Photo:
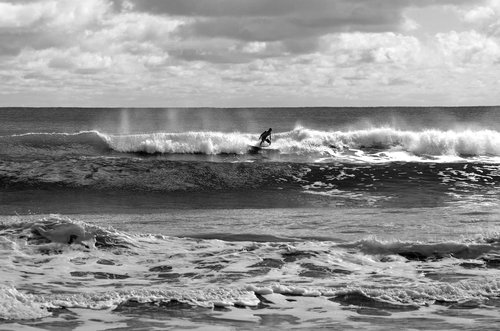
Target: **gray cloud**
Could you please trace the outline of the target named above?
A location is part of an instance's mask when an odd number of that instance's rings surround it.
[[[46,0],[0,0],[0,3],[18,4],[36,3],[37,3],[45,1]]]
[[[39,0],[18,0],[12,1],[0,0],[0,4],[6,12],[0,12],[0,54],[7,55],[17,55],[24,49],[28,48],[37,50],[51,48],[62,48],[74,44],[79,37],[82,31],[97,31],[104,28],[99,16],[112,8],[107,0],[103,0],[100,7],[95,6],[97,2],[92,3],[86,7],[86,2],[70,2]]]
[[[179,16],[195,17],[191,24],[186,24],[180,33],[184,36],[223,37],[247,41],[274,41],[286,39],[308,38],[338,31],[384,31],[397,30],[402,20],[401,10],[407,1],[403,0],[397,2],[369,0],[307,0],[207,0],[203,1],[191,0],[174,0],[166,1],[156,0],[142,1],[134,0],[135,10]]]
[[[63,47],[72,44],[71,33],[67,33],[63,31],[48,31],[40,27],[38,30],[26,29],[22,29],[0,30],[0,54],[7,55],[18,55],[24,48],[29,48],[37,50],[55,47]]]
[[[143,32],[141,42],[150,41],[159,46],[176,58],[189,61],[196,60],[218,63],[246,62],[252,59],[277,55],[302,54],[318,51],[318,38],[329,33],[358,31],[367,32],[398,31],[402,25],[404,8],[408,6],[419,6],[448,3],[459,4],[468,2],[477,4],[477,0],[296,0],[117,0],[101,0],[101,9],[96,9],[95,15],[105,12],[111,17],[133,12],[147,13],[154,17],[176,17],[186,21],[172,34],[173,39],[163,32],[152,29]],[[77,10],[64,14],[65,7],[77,7],[79,2],[69,3],[58,3],[58,13],[44,7],[46,11],[34,16],[30,20],[15,22],[23,24],[0,27],[0,55],[16,55],[26,48],[38,49],[70,47],[78,39],[83,39],[84,31],[101,31],[109,26],[109,22],[101,22],[98,17],[85,17],[75,16],[75,21],[67,22],[68,26],[52,26],[53,20],[85,11]],[[273,43],[274,50],[250,53],[241,50],[240,43],[260,42]],[[51,1],[43,0],[0,0],[0,3],[8,3],[13,5],[46,4]],[[231,50],[219,45],[221,39],[229,39],[239,47]],[[136,32],[131,38],[133,43],[139,40]],[[133,3],[133,8],[128,7],[128,3]],[[116,38],[127,39],[126,35]],[[214,46],[206,46],[211,42]]]
[[[214,17],[278,17],[302,15],[306,17],[310,16],[325,15],[329,17],[342,17],[346,18],[365,17],[374,19],[385,16],[384,13],[397,12],[403,8],[411,6],[422,6],[451,4],[456,5],[469,3],[476,4],[483,1],[471,0],[310,0],[306,1],[302,0],[206,0],[202,1],[196,0],[131,0],[137,10],[155,13],[165,13],[170,15]],[[114,0],[116,4],[121,0]]]
[[[478,0],[333,0],[185,0],[129,0],[133,5],[133,10],[163,15],[189,17],[190,21],[178,28],[177,35],[180,40],[225,38],[243,42],[271,42],[280,43],[282,51],[294,54],[309,53],[318,50],[318,38],[327,34],[341,32],[378,32],[401,31],[404,20],[403,12],[406,7],[451,4],[456,5],[468,3],[477,4]],[[187,60],[205,60],[209,62],[221,62],[225,56],[215,56],[206,52],[176,51],[174,56]]]
[[[220,63],[231,64],[244,63],[250,60],[249,56],[241,53],[229,52],[213,50],[203,50],[192,48],[186,48],[170,51],[170,55],[182,60],[187,61],[200,61],[200,60],[213,63]]]
[[[115,77],[121,77],[126,84],[131,80],[124,77],[144,77],[145,82],[161,77],[157,84],[178,78],[181,83],[189,81],[192,86],[216,86],[221,76],[232,84],[251,82],[257,84],[312,86],[312,82],[329,82],[333,76],[341,82],[356,85],[360,78],[364,82],[374,81],[369,73],[388,74],[384,84],[401,86],[406,83],[399,78],[391,79],[390,74],[402,68],[418,67],[419,48],[424,46],[418,39],[403,32],[405,9],[409,7],[449,4],[480,4],[477,0],[228,0],[90,0],[84,2],[53,0],[0,0],[0,4],[8,3],[25,8],[21,14],[0,16],[6,18],[0,25],[0,56],[4,56],[12,71],[28,68],[32,72],[73,79],[74,86],[80,86],[90,79],[100,80],[111,79],[105,84],[116,85]],[[455,51],[453,42],[448,42],[450,62],[465,52]],[[494,57],[484,52],[475,57],[479,64]],[[473,42],[466,38],[463,48]],[[353,72],[352,68],[363,68],[362,72]],[[393,33],[367,33],[363,32],[397,32]],[[25,79],[30,77],[11,74]]]

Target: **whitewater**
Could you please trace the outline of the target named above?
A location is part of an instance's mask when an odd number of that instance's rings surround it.
[[[455,157],[464,161],[475,161],[474,157],[491,158],[491,162],[497,162],[500,155],[500,132],[492,130],[441,131],[437,130],[407,131],[390,128],[375,128],[363,130],[341,131],[322,131],[298,127],[290,131],[275,133],[272,148],[278,150],[280,155],[296,155],[304,158],[295,158],[296,162],[311,161],[310,156],[343,156],[354,150],[359,161],[374,162],[383,154],[390,161],[424,161],[430,157],[435,157],[437,161],[450,161],[445,157]],[[169,154],[202,154],[209,155],[232,154],[247,154],[252,146],[259,145],[255,134],[235,132],[230,133],[220,132],[197,132],[169,133],[165,132],[119,135],[108,134],[97,131],[83,131],[75,133],[27,133],[0,137],[4,154],[15,154],[17,148],[31,149],[42,148],[61,153],[61,147],[65,152],[84,153],[88,150],[94,149],[96,153],[110,149],[117,152],[126,153]]]
[[[390,330],[411,329],[456,330],[486,330],[499,323],[500,276],[500,111],[495,107],[435,108],[392,108],[140,109],[0,108],[0,322],[2,330],[44,329],[177,329],[182,328],[234,330],[277,329]],[[251,147],[258,144],[258,135],[272,126],[272,145],[256,153]],[[73,227],[82,239],[56,236]]]
[[[279,150],[281,154],[296,154],[300,155],[315,154],[329,154],[338,149],[378,149],[384,151],[401,151],[417,155],[428,155],[439,156],[443,155],[460,156],[500,156],[500,133],[492,130],[483,130],[477,131],[467,130],[463,132],[430,130],[418,132],[397,130],[390,128],[376,128],[368,130],[359,130],[344,132],[331,132],[297,128],[292,131],[274,134],[274,142],[273,147]],[[180,134],[163,133],[121,136],[108,136],[97,133],[107,142],[112,149],[121,152],[172,153],[178,153],[227,154],[231,153],[242,154],[248,152],[248,146],[255,143],[255,134],[248,134],[233,133],[227,134],[216,132],[189,132]]]

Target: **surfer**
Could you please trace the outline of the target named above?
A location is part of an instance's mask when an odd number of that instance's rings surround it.
[[[263,143],[266,142],[270,145],[271,145],[271,136],[272,128],[269,128],[269,130],[265,131],[260,135],[259,139],[261,140],[259,146],[262,146]]]

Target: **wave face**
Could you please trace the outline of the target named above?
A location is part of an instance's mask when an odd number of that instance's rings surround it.
[[[442,162],[476,160],[480,158],[484,161],[498,162],[500,158],[500,132],[491,130],[441,131],[437,130],[407,131],[390,128],[378,128],[348,131],[320,131],[300,127],[291,131],[274,133],[272,147],[274,160],[279,161],[278,155],[293,162],[332,161],[336,160],[369,163],[395,161],[427,161]],[[111,152],[173,155],[199,154],[206,155],[246,155],[249,151],[249,146],[258,144],[257,135],[248,133],[198,132],[134,134],[130,135],[114,135],[101,133],[97,131],[85,131],[77,133],[30,133],[0,137],[0,153],[8,156],[42,154],[47,155],[105,155]]]
[[[110,147],[115,151],[128,153],[133,152],[175,154],[244,154],[248,149],[248,145],[252,143],[251,134],[208,132],[189,132],[187,133],[161,133],[117,136],[115,135],[106,136],[106,140]]]
[[[329,155],[340,149],[348,148],[353,149],[376,149],[389,151],[399,150],[418,155],[429,155],[500,156],[500,133],[492,130],[484,130],[476,131],[468,130],[459,132],[451,131],[428,130],[419,132],[403,131],[387,128],[380,128],[342,132],[331,132],[312,130],[304,128],[298,128],[292,131],[274,134],[273,148],[277,149],[283,154],[292,154],[305,155],[312,153]],[[171,134],[164,133],[126,136],[107,136],[107,141],[112,149],[122,152],[172,153],[198,153],[209,154],[232,153],[246,153],[249,144],[255,143],[254,135],[235,133],[229,134],[209,132],[191,132],[193,133]]]
[[[98,190],[120,190],[165,192],[182,191],[233,190],[265,188],[274,189],[298,190],[327,195],[340,195],[346,191],[395,193],[397,191],[428,187],[442,193],[458,193],[470,190],[494,190],[500,179],[500,165],[494,164],[396,162],[375,164],[315,163],[308,164],[288,162],[234,162],[174,161],[146,158],[130,158],[60,157],[33,161],[17,160],[0,160],[0,183],[5,187],[51,187],[84,188]]]
[[[27,133],[0,137],[0,153],[7,157],[14,156],[25,156],[29,157],[33,155],[40,156],[46,156],[79,155],[98,155],[108,152],[110,148],[106,141],[106,136],[96,131],[84,131],[76,133]]]
[[[500,132],[489,130],[444,131],[430,130],[416,132],[399,130],[388,128],[380,128],[342,132],[338,131],[332,132],[314,130],[303,128],[298,128],[291,131],[274,134],[273,148],[279,150],[281,154],[310,155],[332,155],[345,149],[377,149],[381,151],[402,151],[418,156],[422,155],[439,156],[500,156]],[[188,153],[214,154],[230,153],[242,154],[248,151],[248,145],[255,144],[255,135],[236,133],[198,132],[176,134],[165,133],[119,136],[106,136],[106,140],[111,148],[120,152],[173,153],[183,154]]]

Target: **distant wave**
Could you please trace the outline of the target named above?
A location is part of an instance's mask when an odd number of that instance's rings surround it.
[[[298,127],[291,131],[275,133],[273,137],[272,148],[279,150],[281,155],[303,156],[307,157],[312,156],[345,157],[350,155],[352,159],[357,159],[369,162],[383,154],[389,161],[416,161],[423,157],[500,157],[500,131],[485,130],[441,131],[437,130],[407,131],[390,128],[376,128],[363,130],[341,131],[321,131]],[[112,151],[123,153],[165,154],[203,154],[208,155],[231,154],[246,154],[250,146],[258,143],[257,134],[244,133],[202,132],[132,134],[122,135],[112,135],[94,131],[84,131],[76,133],[30,133],[0,137],[0,154],[17,154],[48,151],[52,153],[97,154]]]
[[[102,134],[97,131],[82,131],[75,133],[29,133],[0,137],[0,151],[9,154],[37,153],[48,153],[53,154],[72,153],[77,154],[98,153],[110,150],[109,144],[105,141],[107,136]]]

